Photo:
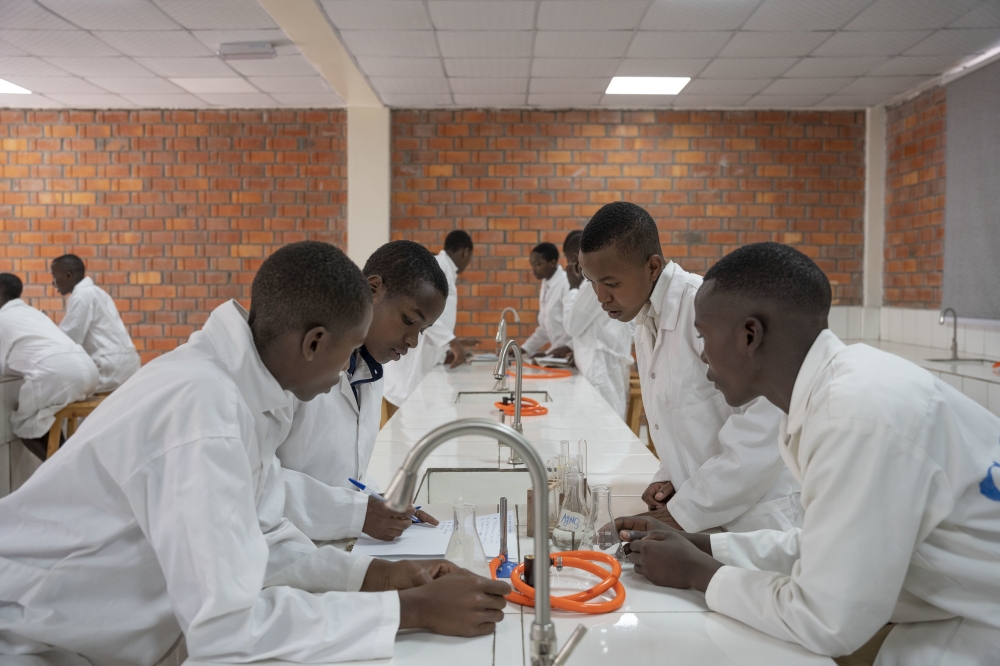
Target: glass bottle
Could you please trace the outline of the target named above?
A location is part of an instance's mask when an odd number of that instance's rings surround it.
[[[458,502],[453,506],[454,512],[454,522],[453,531],[446,550],[445,559],[478,575],[490,578],[485,552],[478,533],[475,509],[475,504]]]
[[[565,496],[561,505],[558,518],[552,534],[553,543],[556,550],[575,550],[583,547],[589,526],[588,514],[589,512],[584,500],[584,475],[574,468],[564,475]]]
[[[610,502],[610,485],[595,485],[590,488],[591,492],[591,501],[588,531],[582,549],[598,551],[612,556],[621,561],[626,558],[621,543],[619,533],[614,524],[614,517],[611,511]]]

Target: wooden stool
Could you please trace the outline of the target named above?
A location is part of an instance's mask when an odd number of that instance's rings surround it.
[[[90,415],[111,392],[96,394],[82,401],[71,403],[55,414],[55,421],[49,431],[46,460],[52,457],[60,447],[60,437],[64,420],[66,420],[66,437],[67,441],[75,432],[78,425],[78,420]]]
[[[639,434],[640,425],[643,412],[643,406],[641,390],[638,377],[630,379],[628,408],[626,414],[628,423],[630,428],[637,437]]]

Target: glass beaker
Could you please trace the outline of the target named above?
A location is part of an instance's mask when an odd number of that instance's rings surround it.
[[[475,505],[470,503],[457,503],[453,505],[454,513],[454,520],[453,531],[446,550],[445,559],[478,575],[489,578],[490,576],[484,549],[478,533],[475,509]]]
[[[575,470],[566,473],[564,477],[565,494],[552,535],[554,547],[558,550],[574,550],[582,548],[587,536],[587,531],[590,526],[588,518],[589,512],[584,500],[584,479],[583,474]]]
[[[595,485],[590,488],[591,494],[591,501],[589,521],[589,528],[582,549],[598,551],[612,556],[621,561],[626,558],[621,543],[619,533],[615,527],[614,520],[610,505],[610,485]]]

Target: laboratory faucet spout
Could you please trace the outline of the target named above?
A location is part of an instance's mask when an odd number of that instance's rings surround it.
[[[505,307],[501,312],[496,336],[497,350],[498,355],[503,348],[507,341],[507,323],[506,314],[509,312],[513,314],[515,323],[520,323],[519,313],[513,308],[509,307]]]
[[[521,415],[523,362],[521,350],[517,342],[513,340],[508,340],[501,350],[494,372],[495,379],[502,380],[505,378],[507,370],[507,358],[509,353],[513,352],[515,359],[515,400],[513,429],[518,432],[522,432]]]
[[[939,320],[939,325],[944,325],[947,316],[950,311],[953,319],[953,337],[951,345],[951,360],[958,360],[957,329],[957,314],[953,308],[946,308],[941,314]]]

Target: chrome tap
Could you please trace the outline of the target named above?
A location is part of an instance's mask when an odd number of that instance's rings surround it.
[[[514,309],[510,307],[507,307],[502,310],[496,336],[496,350],[498,354],[500,353],[507,341],[506,328],[506,313],[509,312],[513,313],[515,323],[520,323],[519,313]]]
[[[957,340],[957,314],[953,308],[946,308],[941,314],[939,320],[939,325],[944,325],[946,316],[950,312],[953,318],[954,327],[953,328],[953,337],[951,345],[951,360],[959,360]]]
[[[523,364],[521,350],[516,340],[507,340],[501,351],[494,373],[494,377],[506,385],[507,361],[508,354],[513,351],[515,362],[514,417],[511,427],[518,433],[522,433],[523,429],[521,420],[522,398],[522,380]],[[516,465],[524,464],[524,460],[512,448],[508,464]]]
[[[420,467],[431,452],[443,443],[465,435],[480,435],[498,439],[524,458],[532,481],[534,502],[534,524],[548,525],[548,483],[546,470],[539,454],[521,434],[501,424],[484,419],[462,419],[440,426],[423,437],[410,451],[385,493],[387,508],[393,511],[403,511],[410,503],[416,492]],[[531,666],[557,666],[564,663],[586,629],[581,623],[575,630],[561,652],[556,653],[556,634],[550,616],[549,566],[544,565],[550,562],[548,538],[535,538],[534,554],[541,570],[536,569],[534,577],[535,597],[535,613],[531,633]]]

